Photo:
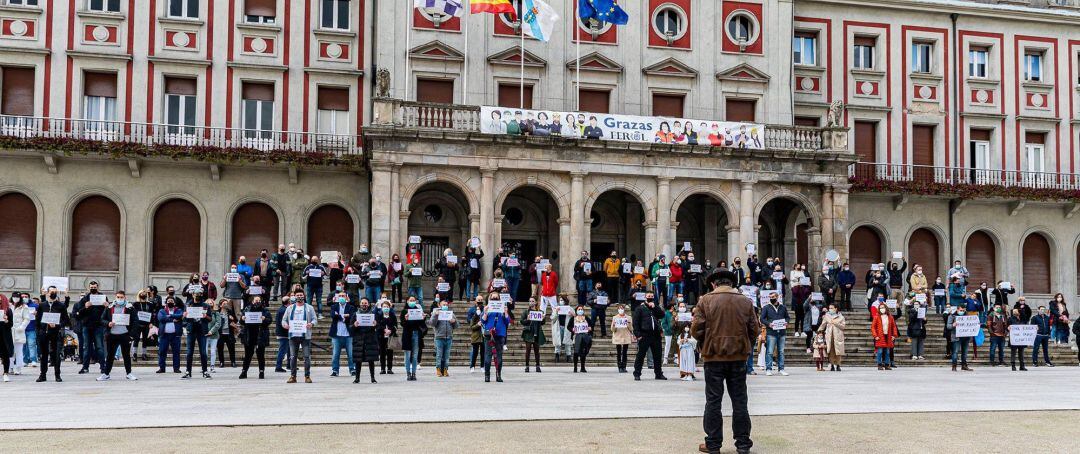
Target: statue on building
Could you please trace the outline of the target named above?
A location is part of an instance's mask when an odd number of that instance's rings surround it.
[[[381,98],[386,98],[390,97],[390,71],[385,68],[379,68],[376,73],[376,97]]]
[[[827,113],[826,126],[831,128],[836,127],[842,127],[843,123],[843,115],[845,110],[845,106],[843,102],[839,100],[831,102]]]

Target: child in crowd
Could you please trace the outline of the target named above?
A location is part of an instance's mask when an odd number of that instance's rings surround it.
[[[690,336],[689,327],[685,327],[678,340],[678,361],[680,372],[680,378],[684,381],[693,381],[697,378],[695,376],[696,368],[696,362],[695,353],[697,342],[694,338]]]
[[[815,337],[813,343],[813,358],[818,371],[824,371],[823,367],[825,362],[826,354],[826,342],[822,333],[818,333]]]

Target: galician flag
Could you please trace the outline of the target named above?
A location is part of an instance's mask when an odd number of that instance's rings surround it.
[[[464,9],[462,5],[462,0],[414,0],[415,7],[424,9],[429,12],[441,13],[448,16],[459,17],[464,14]]]
[[[494,14],[507,13],[512,16],[516,16],[516,12],[513,5],[510,0],[469,0],[471,13],[492,13]]]
[[[552,31],[559,17],[551,6],[541,0],[523,0],[523,5],[522,22],[524,26],[524,33],[541,41],[548,41],[552,35]]]

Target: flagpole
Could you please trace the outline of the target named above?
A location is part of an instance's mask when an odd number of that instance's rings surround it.
[[[412,10],[413,6],[411,2],[405,0],[406,10],[406,19],[407,25],[406,29],[405,52],[406,53],[405,60],[405,75],[404,79],[405,91],[404,100],[409,101],[410,81],[411,78],[410,73],[410,39],[412,24]]]
[[[468,17],[470,13],[468,10],[468,1],[466,0],[463,4],[463,8],[466,8],[463,13],[462,25],[464,28],[464,39],[465,43],[464,48],[464,55],[462,85],[462,100],[461,104],[468,105],[467,98],[468,70],[469,34]]]
[[[519,12],[518,16],[520,39],[520,63],[519,108],[524,110],[524,65],[525,59],[524,38],[525,34],[524,29],[525,24],[524,21],[524,16]]]
[[[576,61],[575,66],[576,78],[574,90],[574,111],[580,111],[580,49],[580,28],[577,15],[573,14],[573,4],[571,4],[572,13],[571,16],[572,25],[575,30],[575,41]]]

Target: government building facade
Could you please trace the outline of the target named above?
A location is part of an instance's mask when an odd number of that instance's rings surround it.
[[[107,290],[179,283],[194,271],[222,274],[237,257],[291,242],[311,253],[333,250],[349,254],[364,245],[388,258],[417,235],[425,266],[477,237],[490,257],[498,247],[552,260],[563,273],[562,289],[572,291],[571,267],[585,250],[597,261],[611,253],[645,260],[691,247],[700,261],[730,262],[754,245],[758,254],[818,268],[827,251],[833,250],[861,276],[872,264],[891,260],[894,252],[939,277],[958,259],[970,269],[973,283],[1008,281],[1035,302],[1061,292],[1076,310],[1080,242],[1077,121],[1080,116],[1080,9],[1074,0],[951,1],[947,0],[634,0],[621,2],[631,21],[622,27],[574,19],[576,0],[549,0],[561,17],[549,42],[520,38],[520,23],[506,14],[451,17],[401,1],[341,0],[120,1],[74,0],[4,0],[0,6],[0,213],[0,291],[36,290],[44,276],[70,276],[73,292],[95,279]],[[660,119],[694,119],[694,125],[751,124],[754,146],[644,140],[590,140],[567,134],[492,134],[484,128],[490,106],[507,113],[545,112]]]

